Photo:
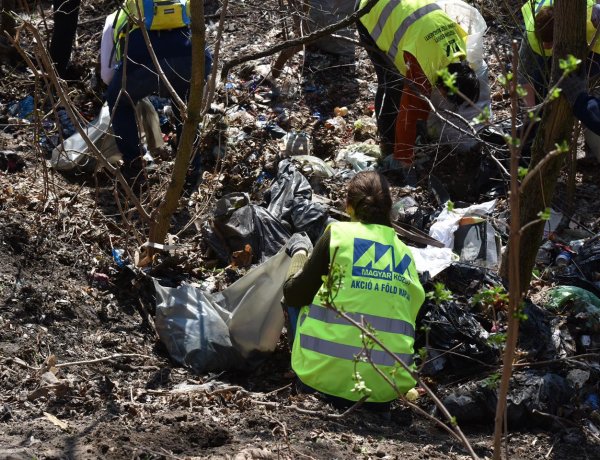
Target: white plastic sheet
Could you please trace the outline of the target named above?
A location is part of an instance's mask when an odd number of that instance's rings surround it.
[[[485,220],[480,225],[471,227],[460,241],[460,260],[491,268],[498,267],[499,257],[494,230],[489,221]],[[429,234],[443,243],[445,247],[455,249],[455,234],[459,228],[460,222],[463,217],[487,217],[495,207],[496,200],[494,200],[464,208],[460,208],[449,211],[446,206],[431,226]]]
[[[53,149],[50,163],[53,168],[60,171],[71,171],[77,168],[85,168],[89,165],[95,165],[95,161],[87,144],[79,133],[75,133],[54,149]],[[99,150],[109,163],[116,164],[122,157],[117,147],[110,125],[110,112],[108,106],[104,104],[98,116],[84,129],[92,142]],[[162,147],[164,143],[160,127],[159,117],[151,102],[146,97],[136,104],[136,113],[142,124],[142,137],[150,150]],[[152,159],[151,155],[146,159]]]
[[[420,273],[429,272],[430,277],[434,278],[445,269],[449,267],[453,262],[458,261],[459,257],[449,248],[438,248],[431,246],[423,248],[410,247],[417,270]]]

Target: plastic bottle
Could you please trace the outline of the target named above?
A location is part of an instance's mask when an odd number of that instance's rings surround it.
[[[572,256],[570,255],[572,254],[567,251],[561,251],[558,255],[555,260],[556,265],[560,267],[563,267],[569,265],[571,261]]]

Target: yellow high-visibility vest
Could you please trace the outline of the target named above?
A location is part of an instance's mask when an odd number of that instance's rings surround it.
[[[535,0],[533,7],[531,1],[527,1],[521,9],[524,21],[527,40],[531,48],[536,54],[547,57],[552,56],[552,48],[544,48],[539,42],[535,29],[535,16],[543,7],[553,6],[553,0]],[[587,8],[586,39],[589,46],[596,32],[596,28],[592,24],[591,19],[592,7],[596,4],[595,0],[587,0]],[[600,40],[597,41],[592,51],[596,53],[600,53]]]
[[[331,224],[330,258],[335,257],[334,263],[340,265],[343,275],[342,286],[334,299],[335,307],[357,321],[367,323],[379,340],[407,365],[412,367],[415,323],[417,314],[424,300],[424,291],[419,281],[415,265],[409,249],[397,237],[393,228],[380,225],[345,222]],[[360,375],[360,379],[369,390],[368,402],[387,402],[397,398],[397,393],[373,367],[371,362],[393,382],[403,394],[415,386],[415,381],[407,371],[378,346],[368,345],[368,352],[364,351],[364,342],[359,329],[324,306],[317,293],[312,304],[301,309],[292,351],[292,368],[303,383],[323,393],[354,401],[360,400],[364,396],[355,389],[355,370]]]
[[[466,57],[466,40],[467,33],[440,8],[434,0],[379,0],[368,13],[359,19],[365,27],[379,48],[385,53],[398,69],[401,75],[407,76],[407,67],[404,57],[404,51],[408,52],[415,57],[428,79],[431,85],[435,87],[438,77],[437,72],[452,63],[458,62]],[[364,7],[368,0],[361,0],[360,8]]]
[[[186,27],[190,25],[190,9],[189,0],[125,0],[122,6],[117,12],[113,33],[113,38],[115,45],[115,55],[117,63],[122,59],[123,45],[126,34],[139,27],[131,21],[130,25],[130,17],[143,18],[144,27],[149,30],[171,30]]]

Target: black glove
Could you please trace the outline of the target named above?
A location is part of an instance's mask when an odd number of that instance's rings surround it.
[[[294,255],[297,251],[301,250],[305,250],[307,254],[311,251],[313,247],[311,242],[305,232],[293,234],[286,244],[286,252],[290,257]]]
[[[573,106],[579,95],[587,92],[587,84],[584,76],[579,73],[575,74],[571,74],[566,77],[562,81],[559,86],[563,94],[571,106]]]

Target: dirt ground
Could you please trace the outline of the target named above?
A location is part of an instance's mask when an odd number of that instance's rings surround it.
[[[256,371],[197,375],[171,361],[157,337],[151,320],[154,306],[153,294],[141,275],[116,267],[111,250],[120,247],[130,252],[140,242],[145,229],[129,210],[125,220],[116,205],[112,182],[101,174],[62,175],[49,169],[33,125],[14,124],[7,115],[9,105],[36,91],[36,83],[31,73],[21,66],[2,65],[0,85],[0,151],[15,152],[19,165],[0,171],[0,459],[118,459],[207,458],[220,459],[339,458],[468,459],[467,451],[440,429],[400,407],[393,408],[391,420],[361,410],[344,416],[314,396],[295,393],[285,336],[275,352]],[[237,88],[226,96],[221,88],[215,103],[247,106],[254,117],[276,118],[282,111],[287,117],[278,119],[282,128],[308,131],[313,138],[313,154],[330,160],[341,146],[354,142],[352,123],[371,112],[376,81],[365,52],[357,49],[356,60],[340,59],[313,50],[293,57],[288,72],[275,83],[286,94],[277,113],[268,102],[269,86],[252,87],[253,69],[233,71],[229,81]],[[188,194],[173,226],[179,231],[193,218],[202,221],[209,216],[211,201],[231,191],[248,191],[258,202],[270,183],[258,179],[274,175],[279,141],[250,128],[246,137],[233,146],[222,164],[205,160],[205,180],[196,195]],[[560,419],[547,430],[525,424],[508,436],[510,459],[600,459],[600,437],[581,426],[581,418]],[[77,108],[90,120],[98,111],[101,93],[91,69],[95,67],[102,24],[112,1],[84,2],[73,66],[77,80],[68,83]],[[222,53],[226,58],[258,51],[282,38],[277,2],[250,0],[232,5]],[[194,224],[180,235],[180,243],[190,244],[194,249],[151,274],[200,282],[212,277],[221,288],[243,275],[244,269],[229,268],[215,272],[207,268],[212,261]],[[577,206],[580,222],[597,233],[600,229],[598,197],[600,181],[597,164],[583,159],[578,165]],[[483,12],[490,28],[485,47],[506,50],[509,35],[517,36],[506,9],[483,1]],[[492,424],[462,426],[478,455],[490,458]],[[499,118],[506,116],[507,103],[494,78],[506,63],[490,58],[495,108]],[[316,190],[342,212],[343,184],[327,181]],[[348,106],[347,127],[337,132],[326,127],[322,120],[331,117],[335,107]],[[431,383],[444,392],[464,382],[465,378]],[[160,171],[169,171],[173,164],[159,161]],[[215,25],[210,23],[208,37],[214,41]],[[419,403],[429,412],[433,405],[425,399]],[[561,182],[558,199],[564,199],[564,186]],[[272,57],[253,64],[269,64]],[[206,151],[214,147],[208,139]]]

